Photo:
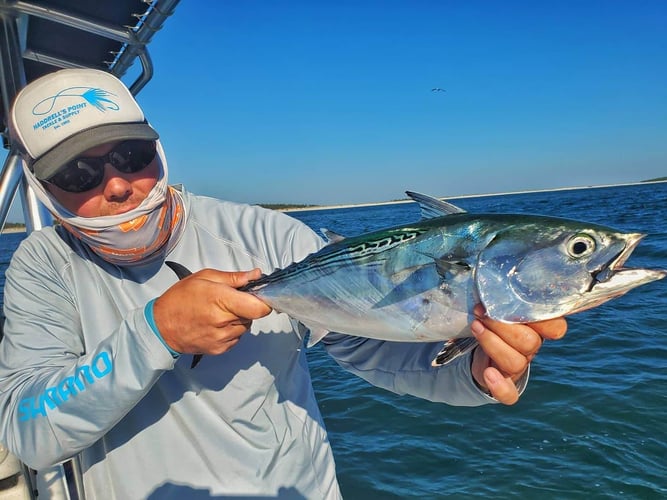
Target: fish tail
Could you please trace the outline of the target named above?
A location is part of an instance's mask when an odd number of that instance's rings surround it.
[[[165,261],[165,264],[172,269],[177,276],[179,280],[181,280],[186,277],[192,274],[192,272],[184,266],[176,262],[170,261]],[[195,354],[192,361],[191,365],[191,369],[195,368],[202,358],[203,354]]]
[[[172,269],[177,276],[179,280],[180,280],[192,274],[192,272],[182,265],[176,262],[170,261],[165,261],[165,264]]]

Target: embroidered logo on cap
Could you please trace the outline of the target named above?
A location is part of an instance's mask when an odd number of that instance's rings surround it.
[[[116,95],[104,89],[92,87],[69,87],[52,96],[45,98],[33,107],[32,112],[33,116],[40,116],[49,115],[33,123],[33,130],[50,128],[56,124],[68,120],[90,105],[104,113],[108,110],[115,111],[119,111],[120,107],[117,102],[113,99]],[[60,108],[59,107],[64,100],[67,104]]]

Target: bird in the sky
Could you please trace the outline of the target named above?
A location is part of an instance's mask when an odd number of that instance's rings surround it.
[[[444,92],[447,90],[440,88],[432,88],[431,91],[434,92]]]

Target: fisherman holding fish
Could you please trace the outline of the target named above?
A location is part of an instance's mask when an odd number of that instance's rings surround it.
[[[169,186],[167,160],[158,136],[125,86],[112,75],[98,70],[68,69],[46,75],[25,87],[15,99],[9,126],[14,146],[20,150],[28,184],[60,224],[31,233],[14,255],[6,274],[4,338],[0,344],[0,440],[31,468],[41,469],[79,455],[88,498],[188,498],[196,495],[340,498],[333,456],[315,398],[303,346],[308,328],[296,318],[272,309],[256,294],[247,292],[249,283],[321,250],[325,243],[303,224],[279,212],[193,195],[183,188]],[[527,324],[512,324],[489,319],[479,305],[467,327],[479,346],[441,367],[431,366],[444,342],[397,342],[331,332],[320,341],[339,365],[381,388],[453,405],[475,406],[493,402],[514,404],[526,385],[528,367],[545,339],[559,339],[566,333],[566,320],[558,318]],[[79,112],[50,127],[39,121],[71,105]],[[179,280],[167,260],[193,272]],[[204,358],[192,368],[193,356]]]

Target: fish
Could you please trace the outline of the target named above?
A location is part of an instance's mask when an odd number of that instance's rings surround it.
[[[564,218],[527,214],[469,213],[447,201],[407,190],[407,195],[421,206],[421,220],[348,238],[328,230],[322,230],[330,243],[302,260],[250,282],[239,290],[253,294],[278,312],[287,314],[310,329],[308,347],[313,346],[331,332],[397,342],[444,342],[443,348],[431,363],[434,367],[445,365],[478,345],[470,330],[474,306],[482,303],[489,318],[506,323],[531,323],[569,315],[596,307],[639,286],[666,277],[667,270],[623,267],[645,234],[627,233],[602,225]],[[191,273],[183,266],[169,260],[168,264],[181,279]]]

